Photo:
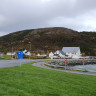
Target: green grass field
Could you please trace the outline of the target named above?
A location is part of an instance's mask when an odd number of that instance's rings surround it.
[[[41,68],[35,67],[34,65],[33,67],[31,63],[29,64],[25,64],[20,67],[20,66],[10,68],[6,68],[0,69],[0,96],[96,96],[96,76],[81,75],[77,74],[68,73],[52,70]]]
[[[11,58],[11,56],[9,55],[4,55],[3,54],[4,58],[0,58],[0,60],[10,60]]]

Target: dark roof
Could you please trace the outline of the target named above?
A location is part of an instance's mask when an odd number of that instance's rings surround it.
[[[63,55],[65,55],[63,51],[61,50],[57,50]]]
[[[56,52],[50,52],[54,54]]]

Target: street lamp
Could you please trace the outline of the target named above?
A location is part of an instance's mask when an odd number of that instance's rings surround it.
[[[13,44],[12,47],[12,51],[11,56],[12,54],[12,60],[13,58]]]
[[[11,43],[12,47],[11,57],[13,60],[13,43]]]
[[[31,42],[29,42],[30,46],[29,44],[30,55],[29,53],[29,60],[31,56]]]

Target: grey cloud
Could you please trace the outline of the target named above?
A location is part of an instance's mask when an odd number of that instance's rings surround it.
[[[46,1],[42,0],[0,0],[0,35],[6,34],[10,32],[14,32],[20,30],[36,28],[45,27],[53,27],[57,26],[62,27],[67,27],[76,30],[95,30],[95,26],[96,18],[95,20],[96,13],[95,15],[96,8],[95,3],[96,5],[96,0],[44,0]],[[94,17],[93,15],[94,13]],[[92,23],[89,23],[90,22]]]

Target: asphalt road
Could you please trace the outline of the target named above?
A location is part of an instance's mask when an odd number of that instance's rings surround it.
[[[10,67],[19,66],[22,64],[28,63],[36,61],[37,60],[1,60],[0,63],[0,68],[6,68]]]
[[[25,59],[21,60],[0,60],[0,68],[6,68],[10,67],[19,66],[22,64],[24,64],[36,61],[42,61],[46,59],[37,59],[31,60],[33,59],[27,60],[29,59],[23,60]],[[47,60],[48,60],[48,59],[47,58]],[[50,60],[50,59],[49,58],[49,60]],[[55,59],[54,58],[54,60],[55,60]]]
[[[84,72],[74,71],[64,70],[51,68],[44,65],[46,62],[49,62],[47,61],[43,61],[46,59],[43,60],[42,58],[41,60],[39,59],[35,60],[1,60],[0,63],[0,68],[6,68],[10,67],[19,66],[22,64],[24,64],[36,61],[41,61],[43,62],[39,62],[32,64],[33,66],[40,67],[53,70],[61,71],[66,72],[79,74],[92,75],[96,76],[96,73]],[[47,58],[47,60],[48,60],[48,59]]]

